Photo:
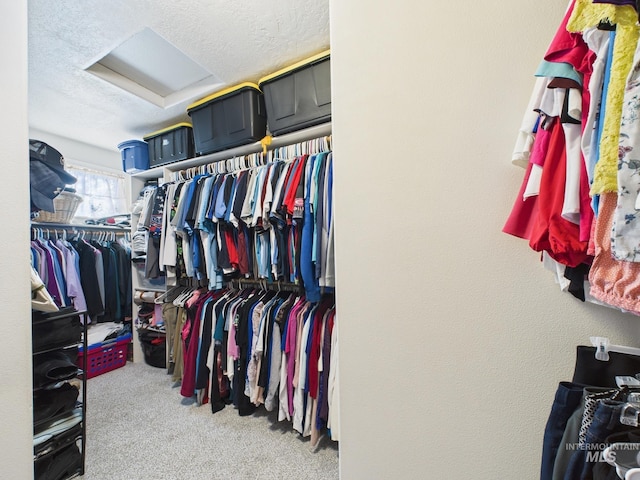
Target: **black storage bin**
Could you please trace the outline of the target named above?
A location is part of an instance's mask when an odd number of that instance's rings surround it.
[[[157,131],[147,135],[142,138],[148,143],[149,157],[149,164],[150,168],[194,157],[194,145],[192,125],[188,123],[180,123],[170,127]]]
[[[33,410],[34,432],[38,433],[48,427],[52,420],[73,410],[76,404],[79,394],[79,389],[67,382],[63,382],[61,385],[51,388],[35,390],[33,394]]]
[[[34,480],[49,479],[60,479],[73,478],[78,474],[83,474],[83,457],[76,443],[72,443],[58,451],[39,459],[34,462]]]
[[[261,140],[266,134],[266,125],[267,121],[263,95],[255,84],[249,83],[245,83],[217,92],[190,105],[187,109],[192,121],[196,155],[201,155],[215,152]]]
[[[78,357],[78,347],[69,347],[71,348],[59,349],[33,356],[33,383],[34,389],[50,386],[60,382],[74,378],[78,375],[77,359]]]
[[[166,368],[166,337],[165,333],[146,329],[138,329],[138,335],[145,361],[149,365],[160,368]]]
[[[330,54],[328,50],[262,78],[259,82],[259,87],[264,93],[267,115],[268,127],[271,134],[279,135],[331,121],[331,93]]]
[[[77,342],[81,342],[82,326],[79,315],[73,308],[69,307],[58,311],[49,313],[37,312],[33,312],[32,319],[32,348],[34,353],[40,352],[45,350],[57,348]]]

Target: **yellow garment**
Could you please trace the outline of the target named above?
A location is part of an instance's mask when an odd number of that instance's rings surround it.
[[[611,65],[611,71],[606,100],[606,111],[600,143],[600,157],[595,167],[594,178],[590,194],[594,195],[606,192],[617,192],[618,145],[624,92],[627,76],[632,66],[634,54],[639,36],[638,15],[635,9],[630,5],[619,6],[608,4],[595,4],[588,0],[576,0],[573,10],[567,25],[567,30],[571,32],[581,32],[588,28],[597,27],[600,22],[608,22],[616,25],[616,34]]]

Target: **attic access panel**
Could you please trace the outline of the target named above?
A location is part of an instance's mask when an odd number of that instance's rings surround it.
[[[148,27],[123,42],[85,70],[106,81],[162,108],[166,108],[199,95],[221,85],[223,81],[190,58],[183,52]]]

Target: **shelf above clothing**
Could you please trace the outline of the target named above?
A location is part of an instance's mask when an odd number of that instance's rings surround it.
[[[250,144],[241,146],[205,155],[192,158],[178,162],[168,164],[132,174],[131,177],[146,180],[161,178],[163,176],[165,169],[172,172],[219,161],[239,156],[260,152],[263,150],[263,145],[260,141]],[[273,137],[267,149],[272,149],[293,144],[320,137],[331,135],[332,122],[328,122],[284,135]]]

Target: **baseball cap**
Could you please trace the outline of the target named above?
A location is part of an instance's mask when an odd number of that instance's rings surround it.
[[[76,182],[76,178],[65,171],[64,166],[64,158],[60,152],[43,141],[31,139],[29,140],[30,156],[30,160],[36,160],[41,162],[55,172],[65,184],[72,184]]]
[[[55,212],[53,200],[65,187],[65,185],[74,183],[78,180],[64,170],[64,160],[62,155],[55,149],[44,142],[43,141],[29,139],[30,161],[30,191],[31,195],[32,211],[36,211],[41,210],[49,212]]]

